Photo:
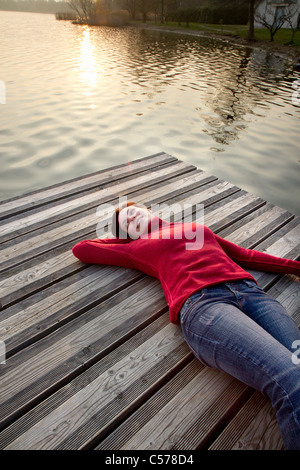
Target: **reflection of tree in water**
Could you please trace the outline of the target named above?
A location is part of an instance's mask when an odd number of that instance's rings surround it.
[[[278,80],[282,81],[287,69],[285,62],[274,55],[267,52],[257,50],[245,49],[240,52],[240,57],[235,62],[231,61],[231,68],[222,70],[216,77],[216,92],[213,100],[210,101],[211,107],[214,114],[213,116],[202,115],[203,120],[209,125],[209,129],[203,130],[213,137],[216,142],[222,144],[228,144],[233,140],[237,139],[240,131],[246,128],[247,124],[251,116],[259,116],[266,110],[268,105],[266,103],[269,98],[278,95]]]
[[[213,137],[216,142],[220,144],[227,144],[231,141],[237,138],[238,132],[245,127],[244,115],[251,112],[253,104],[249,96],[250,88],[247,83],[247,70],[250,58],[249,50],[246,50],[241,58],[234,64],[231,63],[230,69],[225,69],[221,70],[216,78],[216,86],[214,99],[210,103],[214,116],[202,116],[205,122],[209,125],[209,129],[203,130]]]
[[[243,48],[207,38],[199,38],[175,35],[161,32],[133,30],[128,38],[128,42],[125,48],[128,61],[128,70],[132,77],[132,83],[144,88],[143,94],[150,99],[154,99],[156,94],[164,92],[170,84],[174,89],[174,100],[176,100],[176,91],[196,92],[195,97],[194,109],[196,114],[208,126],[200,131],[211,136],[217,143],[225,145],[238,138],[239,132],[246,128],[251,116],[258,116],[264,113],[268,105],[267,100],[277,95],[278,81],[283,82],[289,68],[283,59],[270,53],[257,49]],[[175,119],[183,116],[174,116]],[[188,118],[193,119],[192,115]]]
[[[183,39],[171,34],[164,34],[160,32],[152,31],[137,30],[133,29],[127,43],[127,50],[129,70],[133,77],[132,83],[138,84],[149,88],[153,87],[155,91],[159,90],[163,91],[170,83],[171,80],[184,73],[188,66],[186,62],[187,52],[187,42]]]

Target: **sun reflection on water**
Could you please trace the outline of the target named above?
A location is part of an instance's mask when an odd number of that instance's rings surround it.
[[[98,76],[98,72],[96,66],[94,51],[95,47],[92,43],[90,35],[90,30],[88,26],[83,28],[83,32],[81,41],[80,46],[80,54],[79,58],[80,76],[81,80],[86,84],[86,88],[84,92],[87,96],[91,94],[90,88],[92,88],[96,86]]]

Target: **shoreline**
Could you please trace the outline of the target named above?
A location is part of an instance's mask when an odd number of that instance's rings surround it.
[[[145,29],[156,31],[169,32],[179,34],[183,34],[197,37],[202,37],[214,39],[229,43],[233,45],[255,49],[260,49],[288,59],[295,62],[300,60],[300,52],[298,48],[293,48],[292,46],[277,44],[273,42],[263,41],[257,40],[253,41],[249,41],[245,38],[242,37],[210,32],[211,31],[201,31],[177,27],[153,25],[145,23],[143,24],[135,24],[136,28]]]

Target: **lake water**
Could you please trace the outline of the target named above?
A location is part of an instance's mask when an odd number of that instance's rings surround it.
[[[65,180],[163,151],[230,182],[294,213],[300,214],[300,154],[299,150],[300,84],[300,73],[293,71],[291,62],[284,57],[272,55],[257,49],[246,48],[225,42],[179,34],[129,28],[90,27],[59,21],[52,15],[17,12],[0,12],[0,84],[6,84],[6,101],[0,105],[1,120],[0,125],[0,200],[6,199]]]

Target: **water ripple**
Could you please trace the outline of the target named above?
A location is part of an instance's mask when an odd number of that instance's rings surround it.
[[[292,84],[299,76],[284,59],[257,49],[248,49],[209,39],[128,28],[88,27],[58,21],[51,15],[11,12],[1,12],[0,32],[2,37],[1,78],[7,85],[7,104],[1,110],[3,114],[0,127],[1,145],[1,165],[0,198],[4,199],[41,187],[160,151],[165,151],[299,214],[299,136],[298,132],[300,109],[292,103]]]

